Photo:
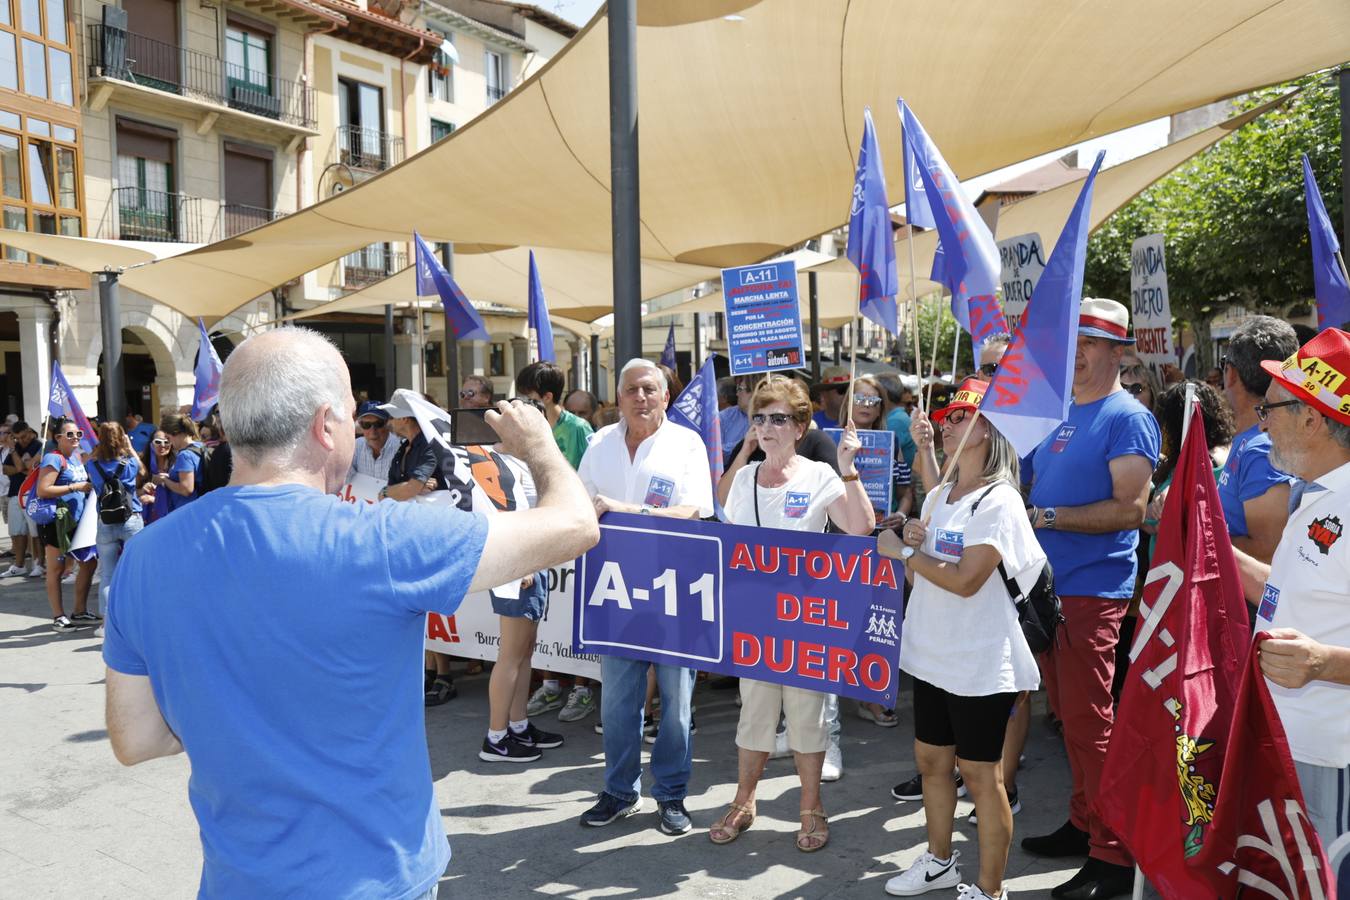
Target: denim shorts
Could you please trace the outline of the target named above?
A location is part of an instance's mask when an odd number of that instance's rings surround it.
[[[548,601],[548,571],[542,571],[536,574],[534,582],[531,587],[520,590],[518,598],[508,598],[500,597],[494,592],[490,592],[492,607],[495,613],[502,616],[524,618],[537,622],[546,616]]]

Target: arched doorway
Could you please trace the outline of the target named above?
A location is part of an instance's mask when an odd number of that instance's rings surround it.
[[[125,411],[138,413],[149,422],[157,422],[160,416],[161,404],[159,384],[160,375],[164,372],[172,373],[171,358],[156,336],[139,327],[122,328],[122,352]],[[100,388],[98,403],[99,417],[107,417],[102,389]],[[101,351],[97,359],[98,372],[104,372],[104,358]],[[167,361],[162,368],[160,363],[161,357]]]

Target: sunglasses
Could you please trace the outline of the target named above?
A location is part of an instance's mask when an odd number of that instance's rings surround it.
[[[869,408],[881,405],[882,401],[880,397],[864,396],[855,395],[852,401],[854,406],[860,406],[865,408]]]
[[[1121,386],[1132,395],[1136,397],[1140,396],[1146,388],[1146,384],[1135,382],[1137,383],[1123,384]]]
[[[170,441],[166,439],[153,439],[152,443],[157,446],[170,446]]]
[[[459,397],[462,399],[467,399],[472,398],[478,395],[479,391],[471,389],[468,389],[459,391]]]
[[[1287,407],[1302,404],[1301,400],[1294,399],[1272,403],[1266,403],[1264,402],[1253,407],[1257,417],[1258,421],[1263,423],[1266,421],[1271,410],[1283,407]]]
[[[739,394],[749,394],[753,393],[753,387],[746,385],[736,385],[736,392]]]
[[[84,435],[83,431],[79,430],[64,432],[61,437],[73,439],[81,439]]]
[[[769,422],[776,427],[781,427],[795,420],[791,415],[782,413],[772,413],[768,414],[758,413],[751,416],[752,423],[757,426],[762,426]]]
[[[378,420],[364,420],[358,423],[361,430],[368,430],[385,427],[385,422]]]

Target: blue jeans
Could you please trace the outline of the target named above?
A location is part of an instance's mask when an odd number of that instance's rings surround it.
[[[641,794],[641,752],[643,741],[643,712],[649,666],[654,666],[661,698],[661,717],[658,736],[649,758],[653,779],[652,796],[659,802],[683,799],[686,795],[692,763],[692,745],[689,732],[691,719],[690,707],[695,678],[695,669],[602,655],[602,683],[601,712],[604,725],[603,740],[606,761],[605,792],[627,803],[635,802]]]
[[[140,514],[132,514],[124,524],[109,524],[98,521],[96,543],[98,556],[97,571],[100,582],[98,594],[99,608],[97,613],[107,616],[110,588],[116,566],[120,556],[123,543],[144,529],[143,520]]]

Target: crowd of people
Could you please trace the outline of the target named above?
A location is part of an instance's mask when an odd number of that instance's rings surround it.
[[[564,724],[596,715],[605,761],[595,803],[579,814],[583,826],[603,827],[642,811],[644,743],[659,830],[677,836],[696,826],[684,803],[692,777],[695,669],[603,655],[599,682],[531,669],[531,651],[549,599],[543,571],[592,547],[606,512],[689,519],[710,518],[718,504],[733,525],[875,536],[878,553],[903,561],[907,582],[899,664],[912,686],[915,771],[890,791],[898,801],[922,801],[929,843],[917,861],[884,884],[891,896],[957,889],[960,900],[1008,897],[1002,880],[1023,796],[1015,781],[1036,691],[1043,689],[1050,723],[1063,734],[1071,786],[1061,827],[1020,841],[1038,857],[1086,859],[1053,897],[1101,900],[1130,892],[1134,860],[1095,810],[1150,552],[1182,440],[1188,391],[1196,397],[1254,628],[1273,634],[1261,650],[1314,824],[1327,845],[1347,830],[1350,777],[1350,557],[1340,539],[1339,497],[1350,483],[1350,335],[1332,329],[1302,341],[1286,321],[1252,316],[1230,338],[1215,379],[1188,382],[1171,366],[1158,377],[1134,355],[1126,306],[1092,297],[1082,302],[1069,417],[1025,459],[978,409],[1009,339],[986,341],[975,372],[927,398],[897,373],[858,376],[831,366],[814,385],[795,375],[726,379],[718,384],[724,475],[714,485],[701,437],[665,415],[681,386],[673,371],[641,358],[620,367],[616,404],[604,406],[545,361],[518,373],[511,403],[496,402],[488,379],[465,378],[457,405],[481,410],[498,443],[445,447],[418,424],[419,395],[399,390],[387,401],[353,399],[345,363],[323,337],[286,327],[250,338],[227,360],[211,449],[188,416],[101,423],[95,453],[78,459],[79,428],[58,418],[45,445],[25,422],[0,432],[16,575],[45,574],[57,631],[99,624],[87,605],[94,568],[65,558],[82,503],[98,502],[99,606],[106,619],[110,740],[124,764],[187,750],[206,855],[204,894],[347,893],[359,882],[390,896],[431,897],[449,858],[425,772],[424,722],[408,707],[425,612],[452,613],[469,590],[486,590],[501,627],[479,760],[531,764],[566,739],[534,722],[553,710]],[[792,756],[801,785],[798,852],[820,852],[831,840],[822,785],[843,775],[839,696],[740,678],[735,799],[706,828],[712,844],[732,844],[756,819],[756,789],[770,757]],[[1065,618],[1051,647],[1033,654],[1013,605],[1051,570]],[[875,510],[855,467],[860,431],[891,431],[895,449],[889,516]],[[205,554],[233,560],[229,573],[185,598],[150,589]],[[967,880],[952,838],[957,797],[971,795],[979,871]],[[424,653],[421,709],[456,698],[450,657]],[[359,474],[382,482],[377,503],[339,504],[327,497]],[[58,507],[53,521],[37,525],[15,495],[34,470],[38,497]],[[856,714],[874,726],[895,727],[896,710],[859,703]],[[212,612],[210,636],[188,630],[180,603]],[[335,789],[351,801],[337,822],[318,808]],[[75,610],[64,614],[62,580],[74,578]],[[234,475],[212,474],[223,455]]]

